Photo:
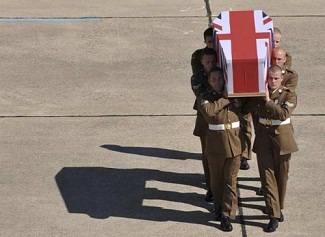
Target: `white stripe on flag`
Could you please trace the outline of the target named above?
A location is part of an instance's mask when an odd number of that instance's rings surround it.
[[[231,40],[222,40],[220,41],[222,48],[222,53],[224,54],[223,58],[225,59],[223,63],[226,65],[222,67],[226,67],[227,71],[225,72],[227,73],[228,85],[227,84],[228,93],[234,93],[234,89],[233,84],[234,84],[233,75],[233,71],[232,64],[233,66],[232,59]]]
[[[230,30],[230,26],[229,11],[223,11],[221,14],[221,21],[223,22],[222,24],[223,30],[222,28],[222,33],[227,33],[227,34],[231,33]]]
[[[268,30],[273,30],[273,21],[269,21],[268,23],[264,24],[263,21],[263,12],[260,10],[256,10],[254,11],[255,27],[255,31],[258,32],[264,32]]]
[[[265,82],[267,74],[267,70],[269,66],[268,63],[268,47],[265,45],[269,45],[268,41],[270,40],[266,39],[257,39],[256,41],[257,45],[258,63],[258,72],[259,78],[264,78],[264,80],[259,80],[259,92],[265,92]]]

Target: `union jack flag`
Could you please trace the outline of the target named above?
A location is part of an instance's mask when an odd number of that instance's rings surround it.
[[[214,33],[214,45],[217,52],[219,62],[224,71],[228,94],[228,96],[255,96],[265,93],[265,82],[268,68],[270,64],[271,53],[273,45],[273,22],[271,18],[261,10],[253,10],[249,11],[224,11],[213,21]]]

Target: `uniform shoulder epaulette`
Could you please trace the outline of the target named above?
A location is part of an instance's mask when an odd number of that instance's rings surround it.
[[[296,71],[290,68],[286,68],[286,71],[290,73],[296,74]]]
[[[286,91],[292,92],[292,90],[291,89],[287,87],[283,87],[283,90]]]
[[[209,100],[204,99],[203,97],[200,101],[201,106],[208,104],[209,104]]]
[[[203,49],[196,49],[198,50],[194,51],[193,55],[192,53],[192,58],[194,58],[201,55]]]

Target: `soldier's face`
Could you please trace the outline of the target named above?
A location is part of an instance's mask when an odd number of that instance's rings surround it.
[[[269,71],[268,74],[268,80],[267,78],[268,85],[271,90],[274,90],[280,87],[281,83],[283,79],[283,77],[281,71],[277,71],[275,72]]]
[[[282,38],[281,34],[277,33],[274,33],[273,38],[273,47],[276,48],[280,46],[281,42],[281,36]]]
[[[283,68],[284,65],[286,61],[286,57],[285,52],[284,52],[281,50],[274,50],[272,56],[271,64],[273,65],[277,65],[282,68]]]
[[[216,61],[217,63],[216,56],[214,55],[203,55],[202,59],[201,60],[201,64],[203,65],[204,69],[207,73],[209,73],[211,69],[215,66],[216,66]]]
[[[224,77],[222,72],[212,72],[209,77],[208,80],[208,81],[212,88],[216,91],[222,91],[224,87]]]
[[[204,43],[205,43],[208,48],[213,48],[213,36],[206,36]]]

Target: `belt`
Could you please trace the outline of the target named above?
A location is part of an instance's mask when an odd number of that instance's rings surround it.
[[[281,125],[290,124],[290,118],[287,119],[283,121],[279,120],[275,120],[262,118],[259,118],[259,123],[270,126],[276,125],[274,126]]]
[[[228,130],[234,128],[238,128],[240,126],[240,122],[238,121],[236,122],[230,123],[230,122],[226,124],[209,124],[209,130]]]

